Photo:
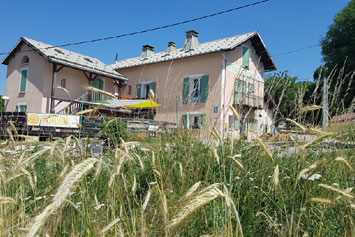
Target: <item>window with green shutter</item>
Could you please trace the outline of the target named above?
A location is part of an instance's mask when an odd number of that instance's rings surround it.
[[[201,77],[200,81],[201,89],[200,102],[205,102],[207,101],[208,93],[208,88],[209,76],[207,75],[205,75]]]
[[[141,98],[141,84],[137,84],[136,87],[136,96],[137,98]]]
[[[256,121],[254,117],[251,117],[249,120],[249,130],[252,131],[256,131]]]
[[[182,126],[183,128],[187,128],[187,114],[183,114],[185,115],[182,115]]]
[[[250,52],[250,51],[249,47],[245,46],[242,47],[243,52],[242,59],[242,65],[247,68],[249,68]]]
[[[204,128],[206,125],[206,114],[201,114],[200,119],[200,124],[201,126],[199,127]]]
[[[27,89],[28,72],[28,70],[26,67],[25,69],[21,69],[20,74],[21,75],[20,80],[20,92],[25,92]]]
[[[150,84],[150,88],[154,93],[155,95],[156,91],[156,82],[151,82]]]

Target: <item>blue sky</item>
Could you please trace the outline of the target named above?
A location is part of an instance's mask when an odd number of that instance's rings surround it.
[[[171,1],[162,0],[146,1],[92,1],[76,0],[78,1],[61,0],[52,5],[50,1],[38,0],[34,1],[22,0],[16,1],[1,1],[0,6],[0,52],[9,52],[22,35],[36,40],[55,45],[97,38],[122,34],[186,20],[258,1],[258,0],[219,1],[215,0]],[[142,44],[152,44],[157,52],[165,50],[169,41],[175,41],[178,47],[182,47],[185,39],[185,31],[193,29],[199,32],[199,41],[204,42],[248,32],[258,30],[271,55],[276,55],[319,43],[320,38],[325,34],[335,15],[345,7],[350,0],[270,0],[269,2],[248,8],[203,20],[158,31],[117,39],[77,46],[67,47],[67,49],[97,58],[107,64],[114,64],[115,54],[119,53],[119,60],[140,55]],[[314,47],[306,50],[273,58],[279,71],[288,70],[292,76],[296,76],[301,80],[312,80],[313,71],[321,64],[321,47]],[[0,65],[0,93],[5,94],[6,72],[6,66]],[[2,54],[0,61],[4,58]]]

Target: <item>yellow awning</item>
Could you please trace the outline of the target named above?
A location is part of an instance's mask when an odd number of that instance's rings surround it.
[[[149,101],[142,102],[137,104],[125,105],[125,107],[130,108],[153,108],[161,106],[161,105],[156,103],[156,102],[152,100],[147,100]]]

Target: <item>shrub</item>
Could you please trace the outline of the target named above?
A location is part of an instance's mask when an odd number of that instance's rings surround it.
[[[107,120],[101,125],[102,129],[101,131],[103,138],[108,140],[108,142],[115,146],[116,146],[120,143],[121,139],[126,140],[128,139],[127,127],[126,124],[118,119],[110,119],[112,120]]]

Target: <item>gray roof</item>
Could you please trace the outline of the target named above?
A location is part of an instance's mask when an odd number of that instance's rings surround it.
[[[120,69],[150,64],[179,59],[206,54],[222,51],[226,51],[231,50],[240,45],[248,40],[251,40],[257,52],[261,56],[261,60],[264,64],[265,70],[267,71],[276,70],[276,67],[269,54],[258,32],[257,31],[225,38],[199,44],[192,50],[186,51],[182,48],[177,49],[169,53],[165,51],[154,54],[148,57],[144,58],[140,56],[138,57],[122,60],[115,64],[110,65],[115,69]]]
[[[112,67],[101,62],[100,60],[71,51],[44,43],[31,39],[24,37],[22,37],[16,45],[11,51],[9,55],[3,60],[2,64],[8,65],[8,60],[11,54],[17,49],[21,42],[24,42],[45,58],[51,63],[55,63],[77,69],[112,78],[123,80],[128,80],[124,76],[116,72]]]

